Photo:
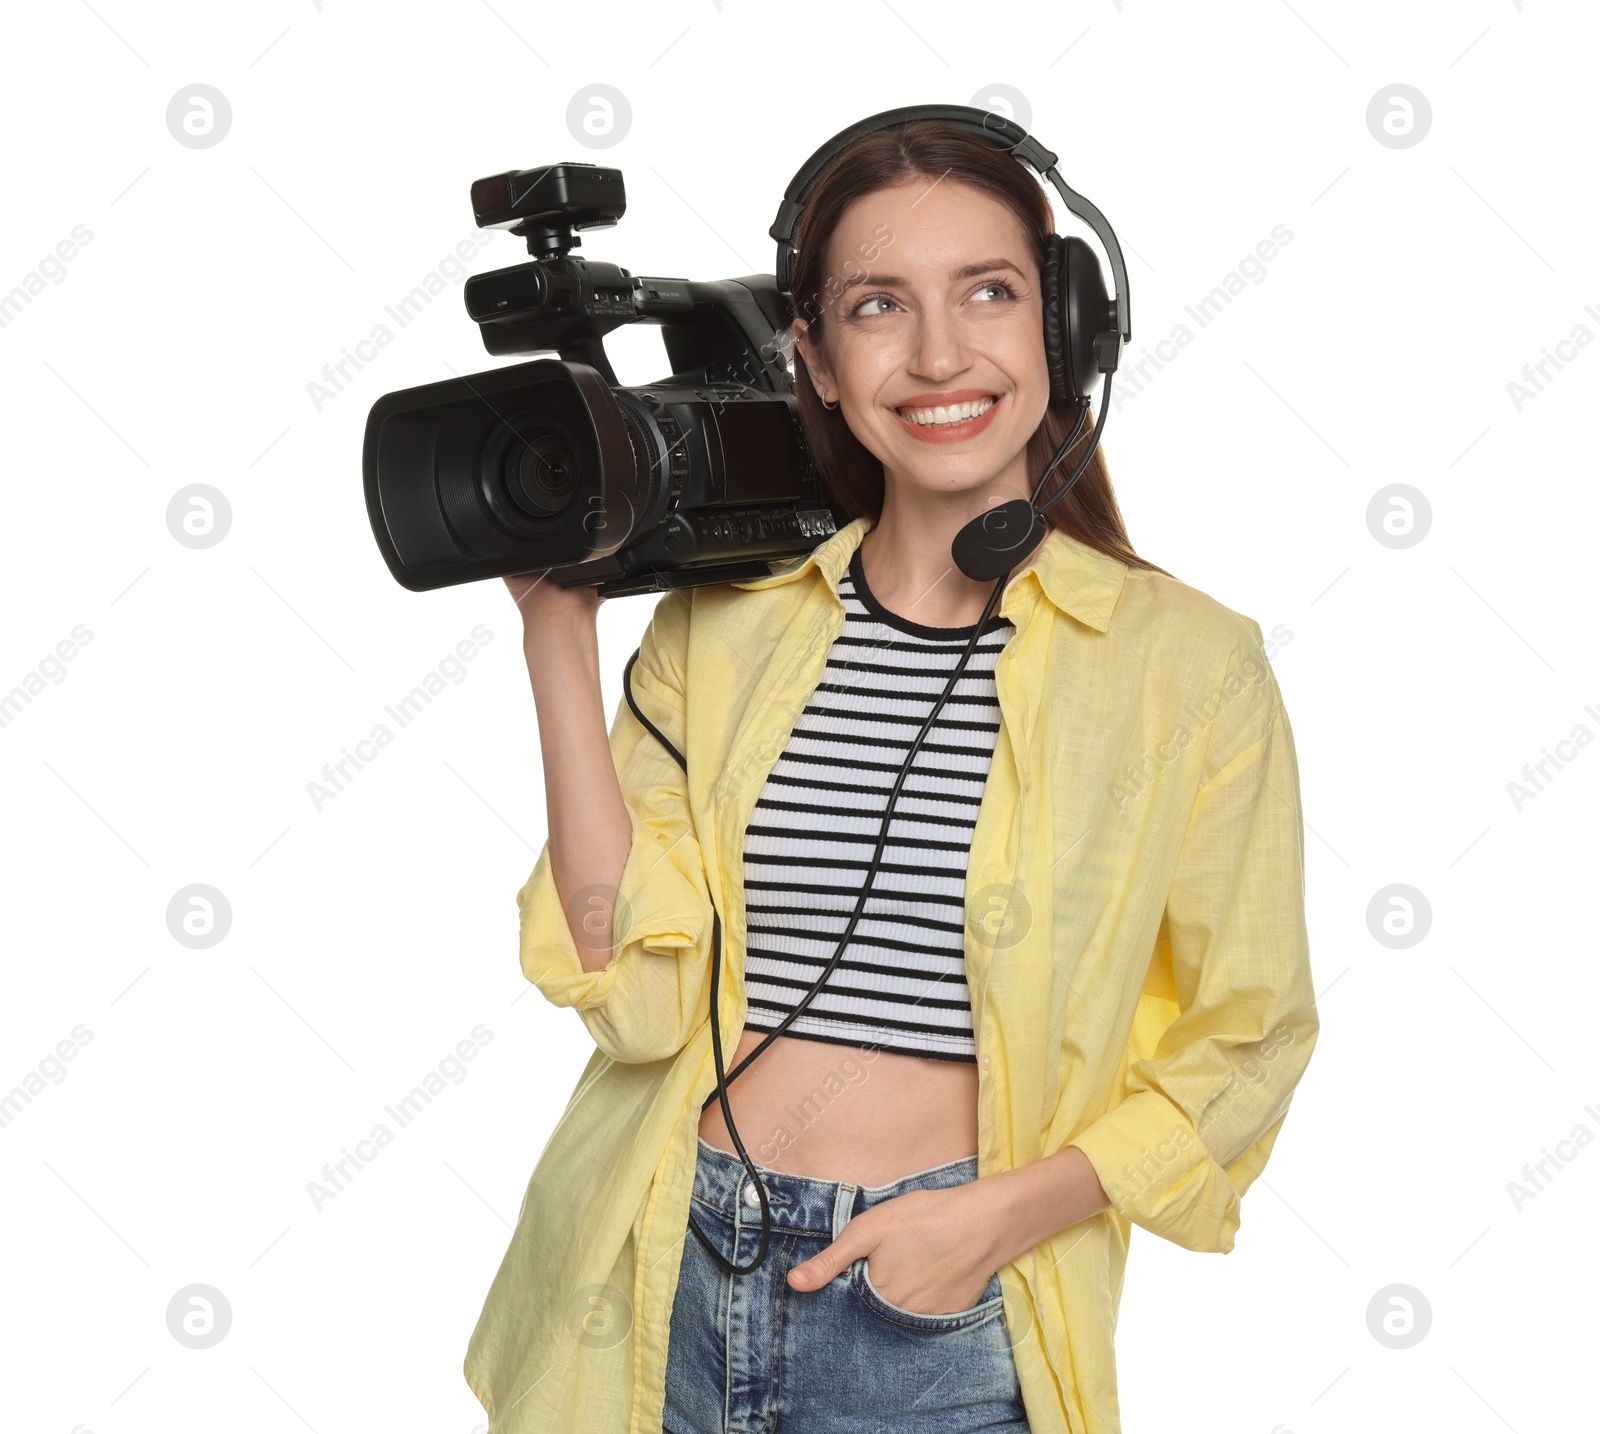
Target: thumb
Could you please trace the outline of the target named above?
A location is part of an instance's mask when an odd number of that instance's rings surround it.
[[[853,1232],[853,1220],[841,1232],[839,1237],[812,1257],[794,1267],[788,1272],[787,1279],[792,1287],[802,1290],[817,1290],[827,1284],[850,1265],[856,1258],[868,1252],[863,1248],[857,1248],[863,1243]]]

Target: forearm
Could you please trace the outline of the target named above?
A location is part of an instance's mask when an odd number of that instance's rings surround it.
[[[1111,1203],[1084,1153],[1070,1145],[1052,1155],[1012,1170],[999,1172],[976,1183],[988,1198],[995,1267],[1007,1264],[1050,1237],[1108,1208]]]
[[[597,643],[592,624],[556,636],[547,630],[523,644],[536,704],[546,791],[551,872],[584,970],[602,970],[610,960],[614,942],[612,913],[631,844],[631,824],[612,757],[601,691]]]

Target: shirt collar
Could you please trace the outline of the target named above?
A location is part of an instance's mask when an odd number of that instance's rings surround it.
[[[1000,604],[1002,614],[1015,607],[1035,587],[1063,612],[1101,633],[1107,631],[1127,573],[1127,565],[1052,526],[1030,562],[1012,574]],[[864,515],[853,520],[806,555],[780,564],[769,576],[734,582],[733,587],[750,590],[775,587],[797,579],[814,568],[835,591],[850,558],[875,521]]]

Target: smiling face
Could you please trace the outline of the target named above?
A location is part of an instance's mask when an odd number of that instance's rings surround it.
[[[1010,208],[984,191],[959,181],[918,178],[865,195],[845,210],[830,241],[827,274],[849,272],[853,276],[829,303],[815,342],[803,318],[795,322],[795,343],[821,396],[839,406],[854,435],[885,466],[885,509],[900,501],[948,498],[970,516],[1004,498],[1029,495],[1025,447],[1046,413],[1050,390],[1044,350],[1040,276],[1021,222]],[[878,254],[864,275],[860,265],[835,267],[835,255]],[[894,235],[883,244],[883,225]]]

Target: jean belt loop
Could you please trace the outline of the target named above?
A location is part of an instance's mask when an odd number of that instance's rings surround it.
[[[842,1182],[838,1187],[833,1214],[832,1238],[837,1239],[844,1226],[851,1218],[858,1187],[852,1183]]]

